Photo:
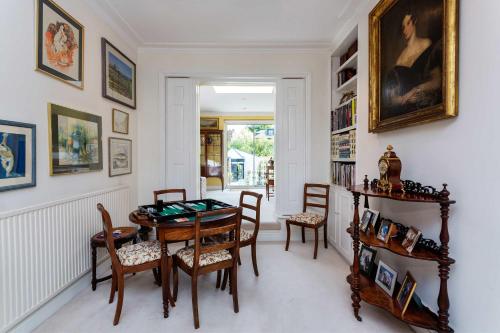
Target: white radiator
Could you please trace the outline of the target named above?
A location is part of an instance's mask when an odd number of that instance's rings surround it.
[[[121,187],[90,193],[84,195],[10,212],[0,213],[0,332],[9,329],[91,269],[90,237],[102,229],[102,220],[96,208],[96,203],[101,202],[110,213],[114,226],[128,225],[128,215],[131,210],[128,187]],[[101,257],[107,254],[104,250],[98,252]]]

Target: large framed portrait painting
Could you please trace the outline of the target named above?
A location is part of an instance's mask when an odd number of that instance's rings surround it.
[[[50,0],[36,0],[37,6],[37,32],[36,69],[44,73],[71,85],[78,88],[83,89],[83,79],[84,27],[75,19],[54,2]]]
[[[381,0],[371,13],[369,18],[370,30],[370,111],[369,128],[370,132],[381,132],[456,116],[458,112],[458,76],[457,67],[458,13],[457,0]]]

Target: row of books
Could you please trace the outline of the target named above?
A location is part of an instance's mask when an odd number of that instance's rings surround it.
[[[354,68],[346,68],[338,73],[337,76],[338,81],[337,82],[337,87],[339,87],[356,75],[356,69]]]
[[[346,159],[354,159],[356,155],[356,130],[351,130],[344,134],[340,134],[332,135],[331,140],[331,154],[332,160],[341,158]]]
[[[356,124],[356,105],[357,99],[353,97],[348,103],[344,104],[340,107],[331,112],[331,131],[336,131],[348,127],[352,126]]]
[[[337,162],[332,162],[332,168],[331,166],[332,174],[332,183],[340,186],[347,187],[355,185],[355,164],[349,164]]]

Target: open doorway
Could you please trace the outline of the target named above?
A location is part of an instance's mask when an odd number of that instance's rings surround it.
[[[264,197],[262,201],[261,216],[262,221],[275,221],[275,209],[274,186],[269,187],[269,197],[266,191],[266,185],[272,176],[274,182],[274,173],[268,175],[269,164],[274,166],[275,146],[275,129],[276,87],[274,82],[247,82],[213,82],[201,83],[199,87],[200,131],[200,172],[202,179],[202,195],[228,203],[238,205],[241,191],[246,190],[262,193]]]

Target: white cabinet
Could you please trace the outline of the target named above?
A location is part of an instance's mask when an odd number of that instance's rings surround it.
[[[344,188],[336,185],[331,185],[330,198],[330,206],[328,227],[329,239],[330,241],[341,255],[351,263],[353,253],[352,248],[352,240],[350,235],[346,231],[352,221],[354,209],[353,204],[353,198],[352,193],[348,191]]]

